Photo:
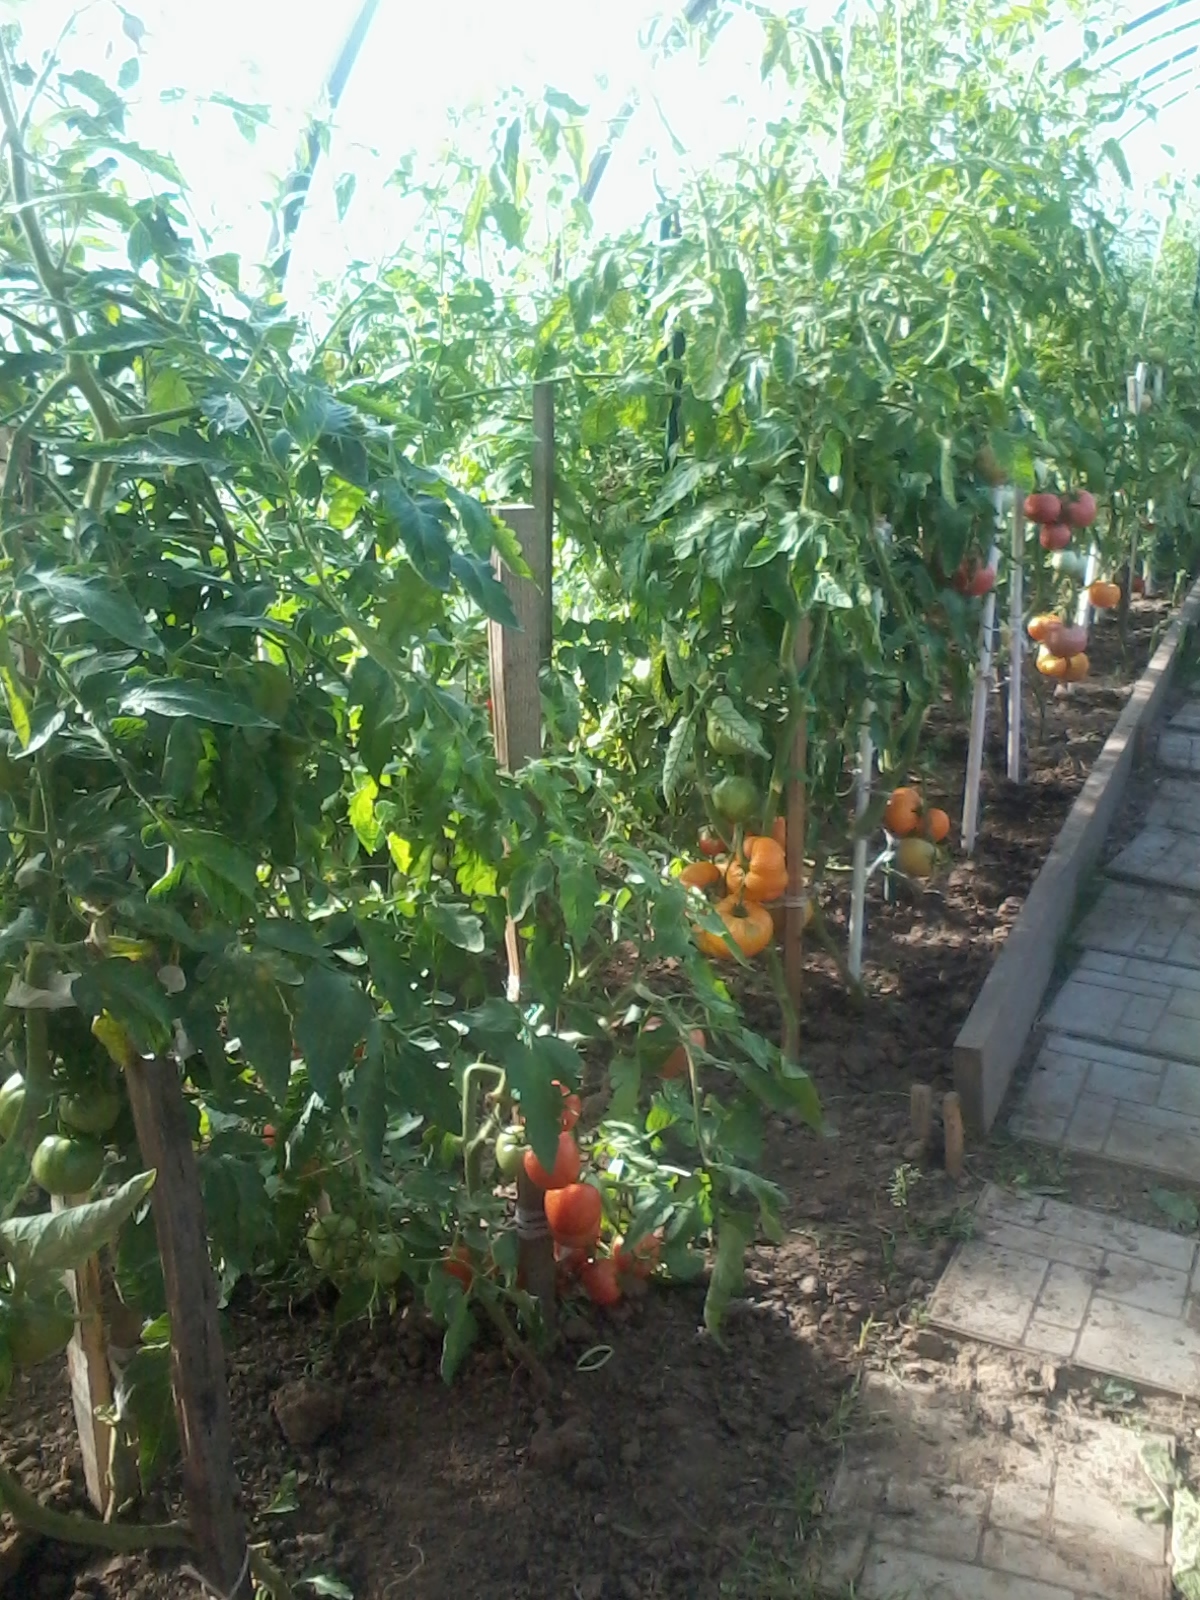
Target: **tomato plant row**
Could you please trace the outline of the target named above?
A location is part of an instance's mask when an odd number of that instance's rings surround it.
[[[11,164],[0,375],[3,416],[0,815],[4,1044],[16,1076],[0,1093],[0,1208],[46,1210],[29,1192],[129,1196],[143,1164],[124,1079],[148,1058],[183,1086],[215,1269],[225,1290],[247,1274],[274,1288],[335,1279],[339,1321],[418,1294],[446,1326],[443,1372],[452,1377],[486,1317],[535,1338],[539,1317],[521,1281],[510,1178],[550,1179],[548,1218],[597,1304],[640,1275],[710,1275],[705,1319],[716,1333],[752,1236],[778,1236],[780,1192],[756,1173],[767,1111],[819,1121],[808,1076],[740,1018],[737,959],[767,950],[787,878],[779,813],[789,784],[807,789],[805,855],[820,869],[861,828],[888,827],[903,870],[926,876],[951,823],[919,793],[926,712],[967,689],[981,597],[1009,573],[989,566],[998,480],[1040,497],[1045,529],[1087,528],[1117,586],[1137,526],[1158,570],[1189,571],[1198,392],[1182,264],[1171,236],[1159,267],[1123,248],[1098,196],[1098,163],[1120,164],[1119,147],[1087,137],[1108,106],[1082,73],[1067,81],[1027,62],[1044,11],[919,1],[903,57],[890,11],[833,34],[791,19],[768,24],[765,69],[791,80],[790,114],[628,237],[594,241],[579,197],[581,120],[564,96],[506,111],[492,168],[428,193],[428,230],[383,273],[341,291],[321,340],[196,233],[173,165],[127,139],[122,93],[98,77],[6,65],[2,110]],[[555,380],[560,454],[554,660],[543,676],[544,754],[514,775],[497,768],[488,719],[485,624],[515,621],[492,551],[521,572],[520,548],[493,508],[529,483],[529,383]],[[163,1279],[144,1187],[85,1238],[111,1244],[117,1291],[147,1330],[128,1413],[150,1470],[167,1371]],[[46,1276],[7,1249],[0,1331],[17,1363],[59,1347],[67,1328]],[[1078,577],[1031,528],[1023,556],[1029,605],[1066,677],[1083,655],[1063,618]],[[1123,388],[1145,322],[1171,375],[1163,404],[1130,414]],[[895,790],[853,825],[847,795],[864,718]],[[522,949],[523,998],[505,995],[506,920]],[[791,768],[799,723],[809,734],[805,770]]]

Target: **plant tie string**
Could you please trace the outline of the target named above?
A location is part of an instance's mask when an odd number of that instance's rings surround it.
[[[212,1585],[209,1580],[192,1565],[186,1563],[181,1569],[184,1575],[192,1577],[196,1582],[212,1600],[236,1600],[249,1574],[251,1555],[249,1546],[247,1545],[240,1571],[232,1587],[227,1594]]]
[[[518,1205],[515,1210],[516,1231],[521,1240],[534,1240],[546,1237],[550,1234],[550,1227],[544,1211],[525,1208]]]

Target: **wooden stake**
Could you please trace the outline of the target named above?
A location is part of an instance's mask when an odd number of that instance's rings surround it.
[[[232,1427],[224,1354],[220,1334],[216,1285],[209,1256],[203,1201],[179,1070],[169,1058],[129,1059],[124,1072],[143,1163],[158,1173],[151,1200],[171,1328],[171,1375],[181,1448],[183,1485],[191,1531],[207,1582],[229,1600],[249,1600],[253,1587],[246,1568],[247,1545],[243,1523],[236,1509],[237,1483],[233,1462]]]
[[[964,1129],[960,1098],[956,1091],[945,1094],[943,1102],[943,1123],[945,1154],[945,1171],[955,1180],[962,1176],[964,1157]]]
[[[496,572],[509,595],[522,632],[489,621],[488,636],[496,756],[500,767],[512,772],[541,754],[540,664],[549,659],[548,614],[544,599],[551,587],[551,551],[547,519],[539,507],[513,506],[500,508],[500,515],[516,535],[533,581],[516,576],[496,557]],[[555,1301],[555,1267],[553,1241],[545,1222],[544,1193],[526,1179],[522,1171],[518,1177],[519,1280],[538,1301],[548,1323],[552,1317]],[[506,948],[508,960],[508,996],[514,1003],[520,999],[520,943],[515,923],[509,918],[506,923]],[[535,453],[535,483],[545,480]]]
[[[136,1493],[136,1473],[131,1453],[119,1432],[99,1415],[113,1407],[113,1375],[110,1367],[104,1313],[103,1280],[100,1258],[92,1257],[79,1268],[62,1274],[76,1315],[76,1327],[66,1352],[71,1394],[88,1496],[95,1510],[106,1520]],[[82,1203],[86,1197],[53,1197],[50,1205],[54,1212]]]
[[[555,428],[554,385],[549,382],[538,382],[533,387],[534,446],[532,464],[532,490],[538,561],[526,559],[542,593],[543,622],[540,638],[540,664],[549,665],[553,639],[553,556],[555,481]]]
[[[793,737],[787,793],[786,822],[786,850],[788,874],[788,893],[785,930],[784,970],[790,1009],[785,1030],[784,1053],[787,1060],[797,1063],[799,1056],[799,1021],[803,987],[803,935],[805,923],[804,907],[801,902],[805,887],[807,726],[806,713],[799,718]],[[797,630],[793,659],[796,673],[802,673],[808,662],[810,635],[809,619],[804,617]]]
[[[915,1083],[911,1086],[910,1097],[910,1122],[914,1139],[919,1140],[924,1148],[928,1148],[931,1139],[933,1106],[931,1085],[923,1083]]]

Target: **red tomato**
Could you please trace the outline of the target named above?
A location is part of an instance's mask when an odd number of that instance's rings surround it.
[[[465,1245],[460,1244],[451,1248],[443,1258],[441,1265],[444,1272],[457,1279],[465,1288],[469,1288],[475,1275],[470,1252]]]
[[[527,1176],[538,1187],[547,1191],[560,1189],[577,1182],[581,1168],[581,1160],[578,1148],[571,1132],[563,1131],[559,1137],[556,1159],[550,1173],[543,1167],[531,1147],[525,1151],[524,1166]]]
[[[724,853],[728,847],[718,835],[706,829],[699,837],[699,852],[707,858],[714,858]]]
[[[1074,528],[1083,528],[1091,526],[1095,520],[1097,507],[1095,498],[1090,492],[1083,490],[1074,495],[1072,499],[1063,505],[1063,520]]]
[[[263,1142],[269,1148],[273,1149],[275,1144],[276,1136],[276,1128],[270,1123],[264,1125],[262,1133]]]
[[[1042,526],[1039,536],[1039,541],[1044,549],[1055,551],[1063,550],[1069,545],[1071,536],[1071,528],[1064,524],[1051,524]]]
[[[1046,525],[1059,523],[1062,513],[1062,502],[1056,494],[1042,492],[1030,494],[1024,502],[1024,515],[1031,521]]]
[[[971,597],[979,598],[987,594],[994,586],[996,578],[996,570],[991,567],[980,567],[969,581],[966,593]]]
[[[601,1306],[613,1306],[622,1298],[622,1291],[618,1278],[617,1262],[611,1258],[602,1258],[585,1264],[580,1271],[580,1280],[587,1296],[594,1303]]]
[[[559,1088],[563,1096],[562,1127],[564,1131],[571,1131],[577,1124],[581,1116],[582,1104],[579,1095],[568,1090],[566,1086],[555,1080],[555,1086]]]
[[[1133,577],[1131,584],[1131,593],[1140,596],[1145,594],[1145,582],[1143,577],[1139,575]]]
[[[599,1238],[602,1219],[602,1203],[599,1191],[590,1184],[576,1182],[546,1192],[545,1203],[546,1216],[556,1243],[572,1250],[588,1251],[594,1247]]]

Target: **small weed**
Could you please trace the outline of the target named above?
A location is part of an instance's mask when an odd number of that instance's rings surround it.
[[[907,1207],[911,1193],[924,1176],[920,1168],[909,1162],[903,1162],[895,1169],[889,1184],[889,1195],[891,1203],[896,1209],[902,1209]]]

